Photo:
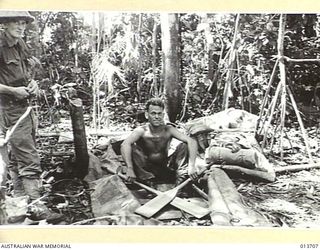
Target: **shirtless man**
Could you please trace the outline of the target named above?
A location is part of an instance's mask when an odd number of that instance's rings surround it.
[[[174,180],[177,183],[179,183],[188,176],[195,180],[198,176],[199,172],[195,165],[195,161],[197,152],[197,142],[188,136],[182,133],[172,126],[164,124],[164,104],[162,100],[158,98],[152,98],[147,102],[145,114],[148,121],[146,125],[136,128],[126,140],[121,144],[121,152],[127,167],[124,172],[126,172],[127,180],[131,182],[137,179],[142,181],[161,182],[169,182]],[[168,158],[169,145],[173,137],[183,142],[179,145],[174,153]]]

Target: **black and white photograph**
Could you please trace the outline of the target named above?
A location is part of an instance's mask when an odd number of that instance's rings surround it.
[[[57,226],[132,226],[181,227],[314,229],[320,226],[320,15],[316,13],[250,13],[194,12],[58,11],[0,10],[0,227],[43,226],[53,228]]]

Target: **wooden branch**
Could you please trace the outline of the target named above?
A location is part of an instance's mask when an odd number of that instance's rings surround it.
[[[182,122],[185,116],[187,110],[187,106],[188,102],[187,102],[189,97],[190,89],[190,80],[188,77],[185,88],[186,90],[184,101],[184,105],[182,110],[183,110],[180,120],[180,122]]]
[[[240,173],[245,174],[249,176],[255,177],[269,182],[274,182],[275,180],[275,173],[265,172],[256,170],[248,169],[235,165],[224,165],[220,167],[222,168],[220,169],[234,171]]]
[[[282,66],[284,67],[280,66],[280,70],[282,67],[284,69],[279,71],[282,71],[281,78],[283,78],[282,81],[281,85],[282,85],[281,101],[281,105],[280,124],[280,158],[282,162],[283,160],[283,145],[284,129],[285,123],[286,105],[286,90],[285,85],[286,87],[285,78],[285,72],[284,65]],[[281,63],[279,64],[281,65]]]
[[[279,59],[279,63],[280,77],[281,91],[282,89],[281,96],[281,105],[280,126],[280,147],[281,161],[283,161],[283,134],[285,122],[286,104],[286,76],[284,60]],[[281,58],[283,57],[284,49],[284,43],[285,23],[286,15],[281,13],[280,18],[279,28],[278,39],[278,57]]]
[[[242,88],[243,83],[242,80],[240,68],[240,61],[238,51],[236,54],[236,65],[239,82],[239,86],[241,98],[241,106],[242,110],[245,110],[244,103],[244,96]]]
[[[113,215],[107,215],[105,216],[104,216],[93,218],[80,221],[72,223],[71,225],[80,225],[93,221],[108,219],[113,219],[117,217]]]
[[[229,102],[229,92],[231,88],[231,84],[234,73],[235,72],[229,69],[231,69],[234,62],[234,53],[236,45],[236,40],[239,28],[239,26],[240,14],[237,14],[235,24],[235,30],[234,32],[232,44],[230,49],[230,53],[228,61],[228,69],[226,78],[226,82],[224,92],[223,98],[222,109],[225,110],[228,108]]]
[[[90,131],[89,129],[88,134],[91,136],[105,137],[109,137],[122,136],[131,132],[132,131],[125,131],[121,132],[115,131],[105,132],[101,130],[95,131]],[[37,136],[42,137],[58,137],[62,135],[63,135],[63,133],[57,132],[39,132],[37,135]]]
[[[206,200],[208,200],[208,195],[197,186],[194,184],[192,184],[192,186],[197,193],[203,198]]]
[[[274,168],[275,172],[277,173],[288,172],[292,172],[304,170],[316,169],[320,168],[320,164],[319,162],[317,163],[303,164],[295,165],[291,165],[280,167]]]
[[[287,61],[292,62],[298,62],[296,63],[305,62],[320,62],[320,59],[293,59],[286,56],[283,58]]]
[[[271,139],[270,142],[270,144],[269,149],[270,147],[270,152],[272,152],[275,140],[275,136],[278,130],[279,125],[277,121],[274,129],[274,133],[273,131]],[[277,120],[279,120],[279,117],[277,117]]]
[[[270,77],[267,88],[266,92],[264,96],[263,102],[260,109],[259,119],[258,119],[256,127],[256,130],[257,132],[263,115],[264,109],[267,103],[268,98],[270,93],[272,84],[275,76],[276,70],[277,67],[279,63],[279,59],[277,59],[273,68],[273,70]],[[266,121],[266,115],[263,120],[262,125],[260,131],[261,134],[264,125]]]
[[[271,109],[271,113],[267,122],[264,134],[262,145],[262,149],[264,149],[267,137],[267,135],[269,128],[271,124],[272,119],[275,109],[278,97],[280,92],[281,86],[282,85],[278,84],[275,94],[275,95],[272,101]]]
[[[310,148],[308,142],[308,137],[305,129],[303,123],[302,119],[300,115],[300,113],[297,107],[297,105],[294,98],[292,93],[289,87],[287,85],[287,89],[294,111],[295,111],[302,134],[302,136],[304,140],[306,146],[306,150],[308,154],[310,162],[311,163],[313,163],[314,162],[312,157]]]
[[[158,27],[159,27],[155,20],[154,22],[152,34],[152,68],[153,76],[152,85],[150,89],[151,95],[154,94],[155,96],[159,96],[160,87],[158,84],[157,62],[157,60],[159,57],[157,39]]]

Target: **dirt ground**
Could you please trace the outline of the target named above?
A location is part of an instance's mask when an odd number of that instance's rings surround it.
[[[315,228],[320,227],[320,169],[312,169],[295,172],[278,174],[275,182],[271,183],[267,183],[255,182],[242,179],[232,179],[237,189],[242,196],[245,203],[250,207],[259,212],[276,227],[305,228]],[[46,200],[52,209],[61,212],[66,215],[66,220],[61,224],[70,224],[93,218],[91,209],[90,192],[92,192],[86,183],[78,179],[72,178],[71,174],[73,151],[73,147],[72,140],[59,141],[58,137],[54,135],[50,136],[42,136],[45,134],[52,134],[56,129],[70,133],[70,124],[67,120],[64,125],[59,122],[59,126],[55,125],[40,128],[39,133],[43,135],[38,137],[38,142],[42,165],[45,171],[42,176],[42,181],[44,188],[43,192],[48,194]],[[269,160],[278,166],[289,164],[300,164],[308,162],[305,151],[305,147],[298,129],[291,129],[287,131],[287,139],[284,150],[284,159],[285,163],[280,161],[280,154],[279,145],[275,143],[272,150],[265,154]],[[211,226],[210,218],[206,218],[199,220],[191,218],[187,216],[184,216],[177,220],[166,221],[164,225]],[[312,154],[315,161],[319,161],[319,141],[316,127],[308,129]],[[93,147],[96,142],[95,138],[89,138],[89,148]],[[8,184],[8,195],[12,190],[12,186],[9,179]],[[93,224],[93,220],[85,224]]]

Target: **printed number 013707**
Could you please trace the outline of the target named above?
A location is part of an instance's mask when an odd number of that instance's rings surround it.
[[[300,244],[300,248],[305,249],[314,249],[318,248],[319,244]]]

